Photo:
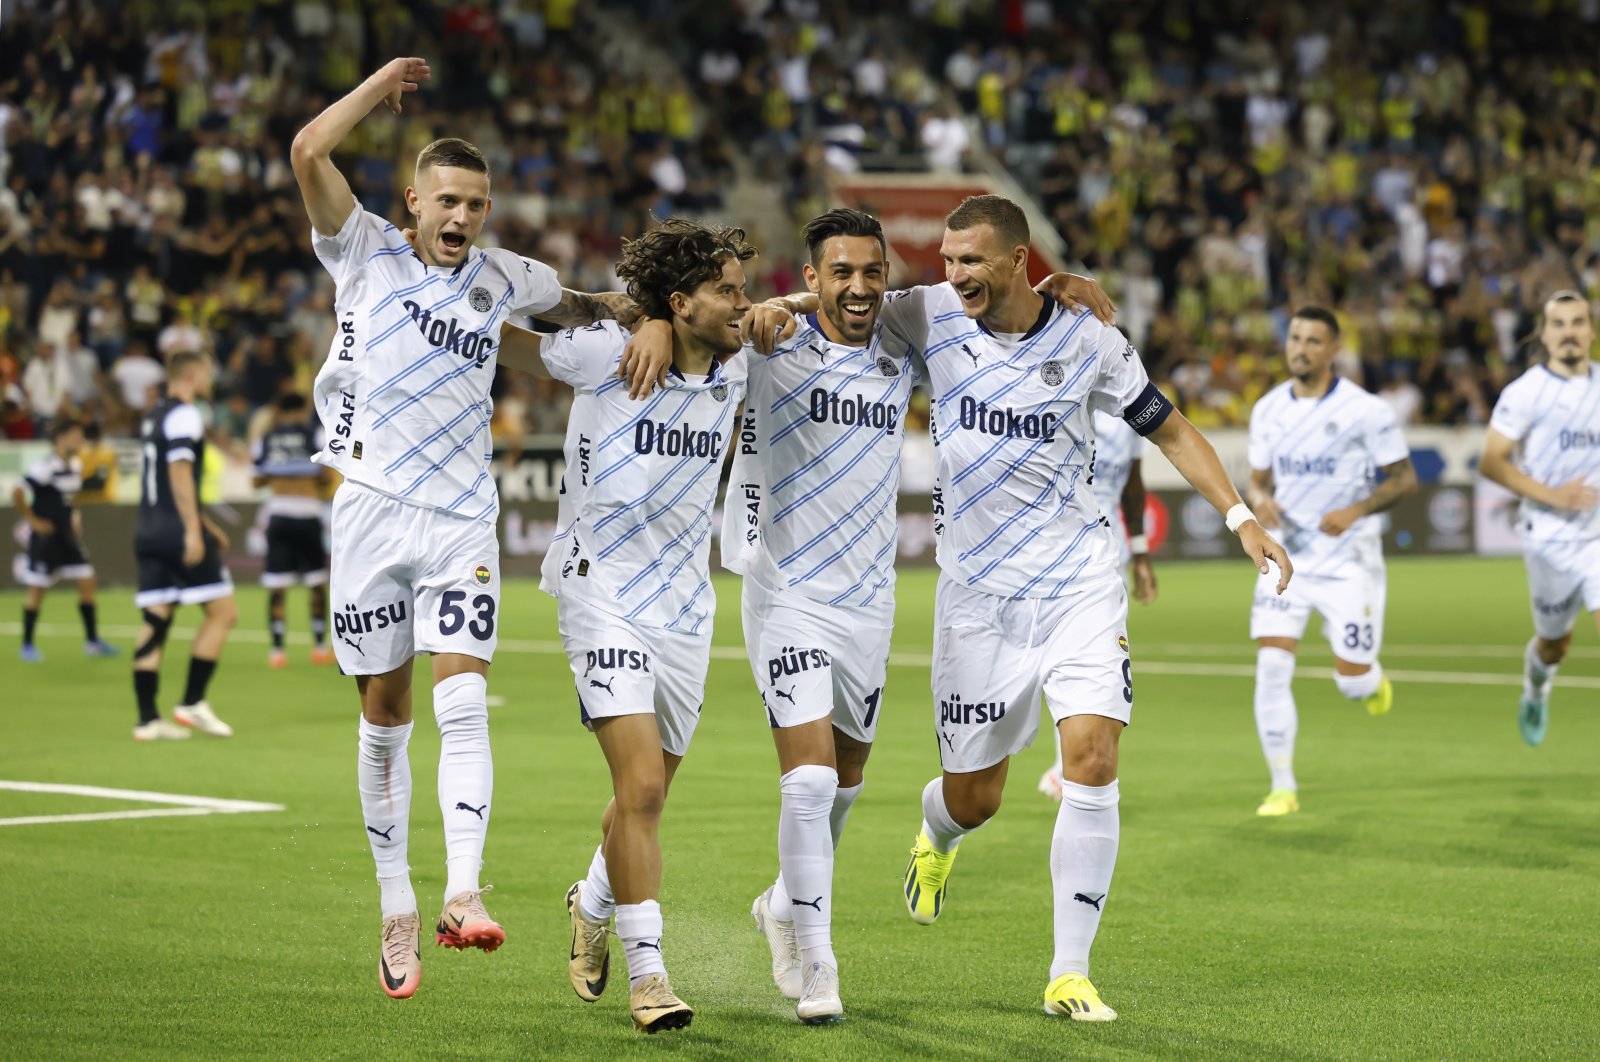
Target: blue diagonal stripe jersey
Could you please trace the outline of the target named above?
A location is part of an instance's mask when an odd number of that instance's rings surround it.
[[[818,602],[872,609],[892,617],[899,475],[904,418],[917,368],[907,343],[876,329],[865,347],[831,343],[812,314],[769,359],[748,351],[749,396],[740,426],[726,502],[722,554],[726,566],[775,587],[786,587]]]
[[[544,337],[539,354],[553,376],[573,386],[576,395],[569,415],[556,535],[541,567],[541,588],[556,597],[579,596],[612,613],[643,625],[695,634],[709,632],[716,598],[709,579],[709,544],[721,464],[735,426],[734,413],[745,397],[745,355],[741,352],[700,378],[686,379],[672,371],[668,384],[649,400],[634,400],[614,376],[629,335],[612,321]]]
[[[892,293],[883,309],[883,329],[922,352],[932,393],[938,477],[933,504],[941,570],[969,588],[1008,598],[1058,598],[1121,577],[1119,550],[1096,501],[1090,480],[1096,442],[1092,416],[1097,409],[1127,418],[1152,388],[1137,352],[1121,333],[1085,313],[1076,315],[1045,299],[1034,327],[1022,334],[996,334],[964,314],[960,297],[948,283]],[[1133,425],[1149,432],[1166,416]]]
[[[486,474],[492,452],[490,387],[496,365],[501,327],[511,315],[537,313],[557,304],[562,292],[551,267],[500,248],[470,249],[459,267],[429,267],[414,253],[398,228],[357,205],[335,237],[313,233],[313,250],[336,282],[336,328],[330,351],[314,385],[313,402],[323,428],[323,447],[313,458],[353,481],[417,504],[492,523],[499,510],[494,479]]]

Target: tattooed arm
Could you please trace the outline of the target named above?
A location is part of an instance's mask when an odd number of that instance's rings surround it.
[[[605,320],[615,320],[626,330],[634,333],[645,319],[645,313],[632,298],[623,292],[583,293],[563,288],[560,301],[554,306],[538,313],[538,319],[563,328],[583,327]]]

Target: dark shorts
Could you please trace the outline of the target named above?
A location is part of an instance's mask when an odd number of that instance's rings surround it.
[[[196,566],[186,567],[182,562],[182,534],[157,542],[140,540],[135,543],[139,582],[134,604],[139,608],[165,604],[198,604],[233,595],[233,583],[215,541],[207,535],[205,556]]]
[[[326,583],[328,576],[328,556],[324,545],[322,520],[315,517],[295,517],[278,515],[270,518],[266,530],[266,556],[261,585],[270,589],[280,589],[299,583],[310,586]]]
[[[30,538],[26,561],[16,572],[18,581],[27,586],[46,588],[63,578],[75,580],[92,576],[93,569],[80,542],[71,533],[44,535],[33,533]]]

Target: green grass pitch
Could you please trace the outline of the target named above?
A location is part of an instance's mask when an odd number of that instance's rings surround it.
[[[738,584],[726,579],[703,721],[664,820],[666,946],[675,987],[698,1009],[691,1030],[646,1039],[630,1030],[622,968],[602,1002],[584,1005],[568,986],[564,890],[586,867],[609,786],[598,749],[579,723],[569,675],[555,648],[554,604],[528,583],[505,588],[501,653],[490,678],[497,790],[484,877],[509,942],[494,956],[425,947],[422,990],[408,1003],[390,1002],[377,987],[377,894],[354,789],[354,684],[307,663],[302,643],[288,672],[267,670],[262,592],[241,590],[242,622],[210,697],[237,737],[136,747],[127,660],[82,660],[70,589],[46,599],[42,666],[15,662],[19,595],[0,595],[4,721],[0,777],[280,803],[287,811],[0,826],[0,886],[14,931],[0,967],[0,1058],[605,1058],[680,1054],[700,1058],[1592,1058],[1600,1056],[1600,649],[1586,616],[1554,700],[1546,746],[1525,748],[1514,724],[1521,648],[1530,633],[1524,576],[1518,560],[1392,560],[1385,663],[1397,680],[1393,714],[1374,721],[1332,688],[1326,645],[1308,641],[1297,682],[1301,815],[1261,821],[1252,812],[1268,785],[1253,726],[1247,612],[1253,577],[1241,563],[1161,567],[1161,601],[1131,615],[1136,707],[1122,746],[1122,847],[1094,958],[1094,980],[1122,1019],[1108,1026],[1077,1026],[1039,1011],[1051,951],[1048,844],[1055,808],[1033,788],[1051,753],[1043,740],[1016,760],[1001,815],[964,844],[941,921],[925,929],[906,917],[899,885],[924,783],[937,771],[927,686],[933,574],[906,573],[877,751],[838,857],[835,932],[848,1014],[842,1026],[805,1029],[768,981],[766,950],[747,909],[775,872],[776,760],[738,639]],[[411,862],[425,926],[438,913],[444,861],[433,778],[438,742],[424,680],[419,688]],[[0,789],[0,819],[154,806]],[[126,651],[134,614],[126,591],[103,594],[102,620]],[[175,703],[185,651],[165,667],[162,704]],[[291,598],[292,629],[304,630],[300,595]]]

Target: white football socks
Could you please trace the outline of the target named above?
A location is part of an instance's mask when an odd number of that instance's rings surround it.
[[[416,898],[410,881],[407,861],[409,818],[412,784],[407,746],[414,725],[409,723],[396,727],[377,727],[363,718],[359,725],[357,779],[364,824],[374,859],[381,892],[381,912],[384,919],[417,911]]]
[[[478,888],[493,788],[493,768],[489,742],[485,676],[470,672],[449,677],[434,686],[434,709],[441,736],[438,789],[446,845],[447,869],[446,900]]]
[[[1530,700],[1543,701],[1548,699],[1550,690],[1559,668],[1559,663],[1545,663],[1538,654],[1538,637],[1530,639],[1525,650],[1524,697]]]
[[[864,781],[852,787],[841,787],[836,789],[829,817],[829,824],[833,847],[837,849],[851,810],[864,788]],[[769,896],[769,910],[775,920],[783,922],[792,921],[788,916],[793,904],[780,869]]]
[[[1342,695],[1351,700],[1363,700],[1376,694],[1381,686],[1384,674],[1380,663],[1374,662],[1369,671],[1356,675],[1335,674],[1336,686]]]
[[[1113,873],[1119,841],[1118,783],[1114,781],[1104,787],[1091,787],[1064,780],[1063,795],[1053,833],[1050,856],[1054,903],[1054,935],[1055,951],[1050,970],[1051,981],[1065,973],[1089,974],[1089,955],[1098,928]]]
[[[1263,647],[1258,650],[1254,703],[1255,718],[1261,745],[1270,772],[1272,789],[1296,790],[1297,786],[1293,770],[1293,760],[1297,730],[1297,711],[1292,692],[1292,682],[1296,661],[1295,654],[1281,648]]]
[[[794,920],[796,941],[802,968],[816,961],[837,968],[830,935],[834,846],[830,822],[837,787],[838,775],[834,768],[806,763],[780,777],[782,800],[778,833],[780,876],[790,899],[788,909],[774,912],[780,920]]]
[[[591,922],[608,923],[615,912],[616,905],[609,881],[602,844],[597,846],[583,887],[580,891],[578,907],[582,916]]]
[[[847,788],[840,787],[835,792],[829,818],[831,837],[835,849],[840,842],[851,809],[864,788],[864,780],[855,786]]]
[[[922,804],[924,815],[921,829],[938,852],[947,853],[954,850],[969,831],[955,822],[948,811],[943,790],[943,777],[939,776],[930,781],[923,791]]]
[[[616,932],[622,943],[628,966],[631,984],[636,986],[641,978],[654,973],[666,974],[662,951],[663,919],[658,900],[647,900],[642,903],[616,906]]]

